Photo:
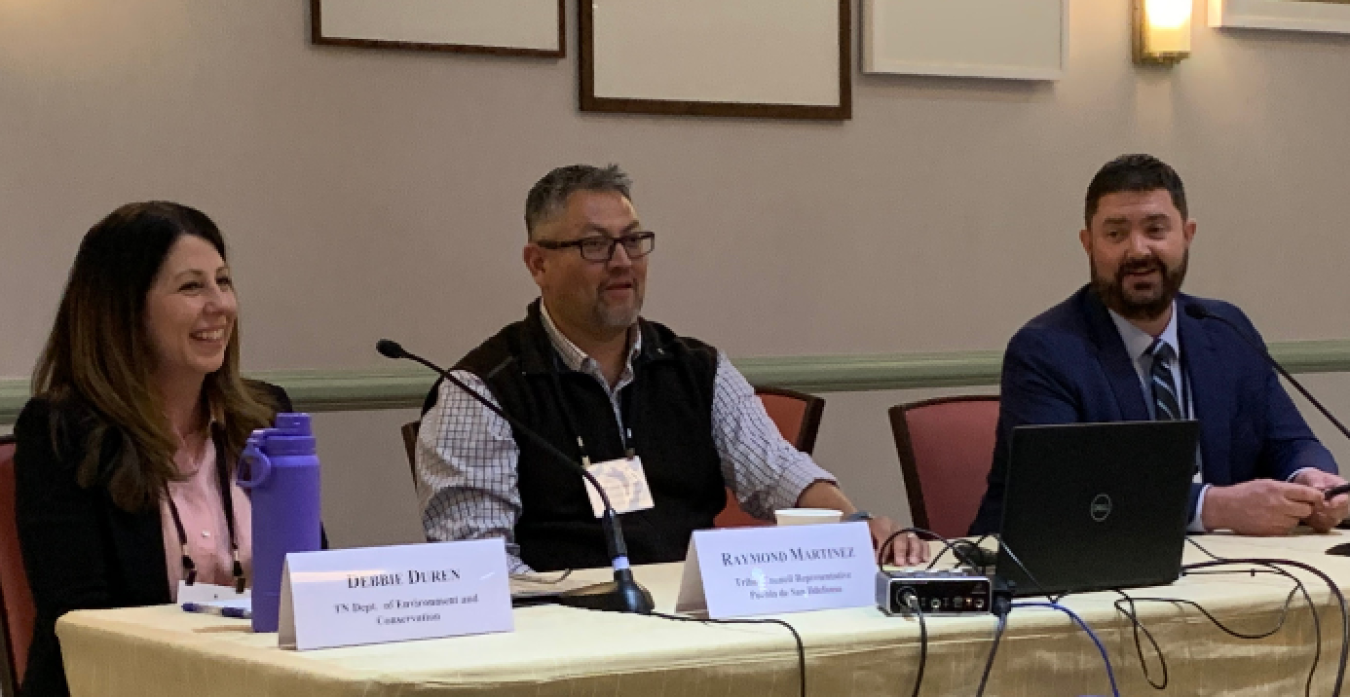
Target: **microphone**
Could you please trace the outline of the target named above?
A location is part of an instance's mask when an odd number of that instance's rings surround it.
[[[597,610],[645,614],[650,614],[654,609],[653,596],[633,578],[618,515],[604,489],[589,471],[542,436],[466,385],[450,373],[428,360],[407,351],[397,342],[387,339],[379,339],[375,349],[386,358],[412,360],[432,370],[511,425],[516,431],[557,459],[581,474],[599,494],[605,508],[602,523],[608,553],[612,561],[614,581],[580,588],[565,592],[557,598],[561,605]]]
[[[1228,319],[1212,312],[1198,303],[1186,303],[1185,308],[1186,314],[1193,318],[1202,320],[1207,319],[1217,320],[1233,328],[1240,337],[1259,354],[1282,376],[1291,384],[1328,420],[1348,439],[1350,439],[1350,430],[1339,420],[1277,361],[1268,352],[1265,347],[1248,335],[1245,329]]]

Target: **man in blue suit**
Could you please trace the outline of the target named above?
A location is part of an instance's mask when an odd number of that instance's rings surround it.
[[[1322,491],[1344,482],[1329,451],[1315,438],[1266,361],[1238,333],[1260,342],[1260,336],[1243,312],[1229,303],[1180,294],[1196,223],[1189,218],[1182,181],[1171,167],[1148,155],[1125,155],[1103,166],[1088,188],[1081,242],[1090,262],[1091,281],[1073,296],[1027,323],[1010,341],[1004,357],[997,440],[987,490],[971,530],[973,535],[999,531],[1013,428],[1021,425],[1193,418],[1200,422],[1199,470],[1190,495],[1190,529],[1195,532],[1225,529],[1249,535],[1283,535],[1302,522],[1322,533],[1338,524],[1350,509],[1350,496],[1341,495],[1325,502]],[[1204,312],[1186,309],[1197,304]]]

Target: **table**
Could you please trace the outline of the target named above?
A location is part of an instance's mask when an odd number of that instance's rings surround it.
[[[57,624],[73,696],[106,697],[191,694],[199,697],[282,696],[384,696],[763,695],[789,697],[799,693],[795,643],[785,629],[770,625],[721,626],[548,606],[517,609],[513,633],[300,652],[278,649],[275,634],[252,635],[244,622],[183,612],[172,606],[72,612]],[[1161,603],[1139,604],[1141,619],[1162,645],[1171,675],[1167,695],[1299,695],[1314,655],[1311,614],[1301,599],[1295,602],[1283,629],[1265,640],[1243,641],[1223,634],[1194,610]],[[872,607],[783,615],[803,636],[807,654],[808,694],[836,697],[911,694],[920,650],[918,624],[913,618],[886,617]],[[1013,611],[990,680],[987,695],[1059,695],[1110,694],[1102,659],[1090,639],[1058,611],[1027,608]],[[1188,598],[1202,603],[1215,617],[1249,633],[1275,626],[1292,582],[1269,574],[1187,576],[1169,587],[1130,590],[1131,595]],[[975,694],[996,622],[991,616],[928,619],[929,641],[923,695]],[[1313,564],[1350,589],[1350,559],[1324,555],[1323,550],[1350,537],[1341,533],[1261,539],[1212,534],[1196,538],[1221,557],[1281,557]],[[1131,624],[1113,608],[1114,593],[1093,593],[1063,600],[1096,630],[1109,653],[1122,695],[1152,695],[1135,651]],[[1340,646],[1340,615],[1327,589],[1311,575],[1300,573],[1321,612],[1323,647],[1313,694],[1329,694]],[[658,611],[671,612],[679,585],[680,564],[639,567],[635,574],[656,596]],[[1186,562],[1202,561],[1204,555],[1187,545]]]

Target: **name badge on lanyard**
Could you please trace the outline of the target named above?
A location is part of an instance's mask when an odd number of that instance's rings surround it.
[[[586,468],[597,480],[608,496],[616,512],[620,514],[649,509],[655,506],[640,457],[634,455],[627,458],[617,459],[591,464]],[[587,479],[585,487],[596,518],[602,518],[605,512],[604,501]]]

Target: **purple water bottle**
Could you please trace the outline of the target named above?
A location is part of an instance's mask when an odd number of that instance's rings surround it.
[[[278,628],[281,577],[286,553],[320,550],[320,517],[321,501],[319,464],[308,413],[281,413],[276,416],[276,428],[254,430],[242,455],[236,476],[239,486],[249,491],[252,505],[252,627],[255,632],[275,632]]]

